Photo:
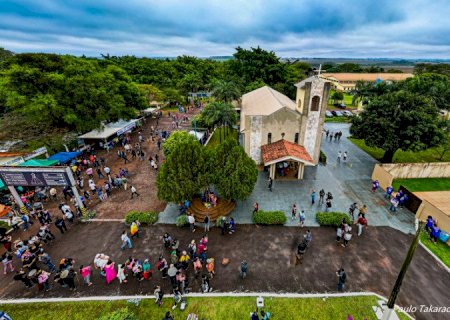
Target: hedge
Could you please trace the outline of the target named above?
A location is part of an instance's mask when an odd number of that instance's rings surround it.
[[[325,153],[321,150],[320,151],[319,162],[324,163],[322,164],[326,164],[327,160],[327,157]]]
[[[269,225],[282,225],[286,223],[287,219],[287,218],[284,212],[280,211],[263,211],[261,210],[254,214],[253,215],[253,219],[254,223],[258,224]]]
[[[176,226],[179,227],[185,227],[183,226],[187,225],[186,215],[180,215],[176,220]]]
[[[349,216],[347,213],[339,212],[317,212],[316,217],[317,222],[322,226],[331,226],[338,227],[341,223],[344,218],[348,225],[351,221]]]
[[[130,224],[134,221],[138,221],[142,224],[155,224],[158,219],[158,212],[151,211],[147,212],[131,211],[126,214],[125,219],[125,223]]]

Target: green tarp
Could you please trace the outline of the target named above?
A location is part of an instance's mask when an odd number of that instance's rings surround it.
[[[21,166],[30,166],[34,167],[39,166],[50,166],[57,165],[59,162],[59,160],[38,159],[37,159],[30,159],[18,165]]]

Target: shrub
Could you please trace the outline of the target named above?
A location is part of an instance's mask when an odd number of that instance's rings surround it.
[[[4,228],[8,230],[10,229],[10,228],[9,224],[5,221],[0,221],[0,228]]]
[[[186,216],[187,215],[181,215],[177,218],[176,222],[176,226],[179,227],[183,227],[187,225]]]
[[[326,164],[327,158],[327,157],[323,151],[321,149],[320,151],[319,162],[324,163],[322,164]]]
[[[134,221],[138,221],[142,224],[154,224],[158,219],[158,213],[152,211],[146,212],[132,211],[131,211],[126,214],[125,219],[125,223],[130,224]]]
[[[285,214],[281,211],[263,211],[261,210],[259,211],[253,215],[253,219],[254,223],[258,224],[269,225],[282,225],[286,223],[287,219]]]
[[[322,226],[329,226],[338,227],[343,219],[345,219],[346,223],[350,223],[350,218],[348,214],[341,212],[317,212],[316,217],[317,222]]]
[[[114,311],[106,315],[100,317],[98,320],[138,320],[137,316],[132,312],[127,309],[129,308],[123,308]]]

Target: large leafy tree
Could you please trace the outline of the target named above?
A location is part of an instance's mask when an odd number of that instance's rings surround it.
[[[203,187],[207,186],[208,182],[208,167],[207,158],[204,147],[192,136],[185,132],[180,132],[179,134],[170,136],[166,142],[170,147],[165,147],[165,152],[170,151],[158,173],[156,183],[158,190],[157,194],[159,199],[177,203],[188,199],[192,199],[199,191]]]
[[[111,65],[101,67],[97,61],[80,58],[50,54],[17,54],[4,61],[0,84],[0,108],[5,112],[19,113],[27,117],[31,121],[57,129],[62,128],[81,132],[100,127],[101,123],[105,121],[114,121],[122,118],[127,119],[134,117],[137,110],[146,107],[145,98],[141,96],[139,89],[125,72],[117,66]]]
[[[210,128],[214,127],[219,126],[225,127],[225,131],[227,131],[229,127],[236,123],[237,119],[237,114],[232,105],[227,103],[221,102],[214,102],[207,105],[202,111],[201,115],[205,122]],[[222,141],[222,136],[220,136],[220,141]],[[224,132],[225,136],[227,135],[227,132]]]
[[[241,146],[239,146],[236,140],[230,138],[218,145],[214,151],[214,171],[212,172],[214,176],[214,184],[221,196],[229,200],[244,200],[251,194],[257,180],[258,171],[255,163],[245,152]]]
[[[382,148],[385,152],[381,161],[386,163],[391,162],[397,150],[401,150],[420,151],[440,144],[444,136],[442,128],[443,123],[438,116],[438,110],[430,100],[430,99],[416,93],[405,90],[391,92],[372,98],[363,112],[352,120],[351,132],[354,137],[364,139],[365,143],[370,146]]]

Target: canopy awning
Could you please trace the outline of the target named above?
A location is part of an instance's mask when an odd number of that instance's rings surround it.
[[[189,134],[194,136],[195,137],[197,138],[195,139],[202,140],[205,134],[205,132],[203,131],[196,131],[192,130],[188,132],[190,133]]]
[[[119,135],[129,131],[135,127],[139,119],[133,119],[128,121],[124,120],[120,120],[116,122],[107,124],[101,129],[96,129],[84,134],[79,136],[78,138],[83,139],[95,139],[102,140],[107,139],[115,134]]]
[[[57,164],[61,161],[54,159],[51,160],[47,159],[30,159],[18,165],[21,166],[33,166],[31,167],[40,166],[52,166]]]
[[[304,163],[308,165],[314,165],[314,162],[312,158],[303,146],[290,142],[283,139],[276,142],[269,144],[261,146],[262,155],[263,161],[265,166],[275,163],[288,160],[292,160]]]
[[[78,151],[76,152],[60,152],[51,156],[46,160],[57,160],[59,163],[64,164],[68,163],[69,162],[76,157],[82,153]]]

